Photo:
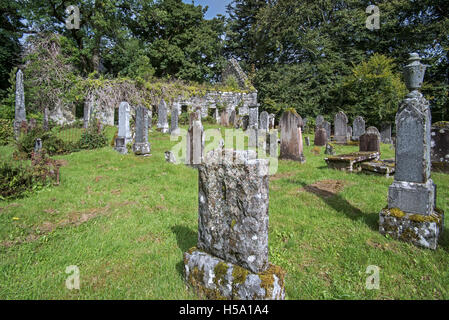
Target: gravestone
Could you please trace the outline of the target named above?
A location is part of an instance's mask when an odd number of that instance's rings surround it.
[[[325,121],[323,116],[322,115],[318,115],[316,118],[316,123],[315,121],[316,128],[322,127],[324,122]]]
[[[348,141],[351,140],[353,132],[353,130],[351,126],[348,126],[347,129],[348,129],[347,134],[347,139]]]
[[[229,123],[231,126],[235,128],[236,124],[237,124],[236,111],[237,110],[232,110],[230,115],[229,118]]]
[[[242,118],[242,127],[243,131],[246,131],[248,129],[249,125],[249,117],[248,115],[244,115]]]
[[[172,108],[171,117],[170,134],[173,135],[178,135],[180,131],[179,126],[179,111],[178,106],[174,105]]]
[[[258,129],[258,115],[259,117],[258,111],[258,107],[256,106],[252,106],[250,107],[249,108],[249,123],[248,125],[250,129]]]
[[[359,137],[359,152],[379,152],[380,154],[380,135],[376,133],[365,133]]]
[[[372,134],[376,134],[380,136],[380,132],[379,131],[376,127],[372,126],[371,126],[367,128],[365,132],[366,133]]]
[[[143,156],[149,155],[151,150],[151,146],[148,140],[148,109],[142,106],[138,106],[136,110],[136,125],[135,123],[136,128],[135,141],[133,145],[133,150],[134,154],[139,155],[145,155]]]
[[[431,130],[431,154],[432,170],[444,172],[449,173],[449,121],[442,121],[433,124]]]
[[[265,159],[255,159],[256,155],[254,151],[248,151],[217,149],[206,154],[204,163],[199,166],[198,219],[198,245],[184,254],[185,275],[187,282],[209,299],[238,299],[242,300],[265,299],[285,299],[284,281],[285,271],[269,263],[268,254],[269,196],[269,161]]]
[[[269,128],[270,130],[275,128],[275,114],[270,114],[269,117]]]
[[[229,116],[227,111],[225,110],[223,110],[220,115],[220,125],[224,127],[228,127],[229,125]]]
[[[332,155],[332,156],[336,155],[336,153],[332,145],[328,143],[326,143],[325,152],[323,152],[327,155]]]
[[[323,121],[322,126],[326,131],[327,136],[327,140],[330,140],[331,136],[331,123],[327,121]]]
[[[24,83],[22,70],[19,69],[16,74],[16,78],[15,99],[15,117],[14,126],[15,138],[18,139],[20,132],[20,128],[23,121],[26,121],[25,97],[24,92]]]
[[[391,123],[382,123],[381,128],[381,133],[380,131],[381,138],[381,142],[385,144],[390,144],[392,143],[391,132],[392,131],[391,127]]]
[[[327,135],[327,133],[325,129],[321,127],[318,127],[315,132],[314,145],[317,146],[324,146],[326,145],[328,140]]]
[[[186,151],[186,155],[185,164],[191,166],[195,167],[201,164],[203,160],[203,156],[205,139],[203,125],[199,119],[201,118],[197,112],[193,112],[190,116],[191,122],[192,123],[188,130],[186,142],[187,142]]]
[[[334,122],[334,141],[337,143],[343,144],[347,143],[347,131],[348,133],[347,125],[348,121],[347,117],[344,112],[340,111],[335,115]]]
[[[168,133],[169,129],[168,122],[168,110],[166,102],[165,103],[164,99],[161,99],[160,103],[158,107],[158,118],[157,129],[158,129],[163,133]]]
[[[300,129],[301,122],[298,114],[294,111],[290,111],[288,110],[283,113],[280,120],[281,138],[280,155],[280,159],[287,159],[297,161],[304,163],[305,159],[303,152],[303,146],[301,128]]]
[[[362,116],[358,116],[354,119],[353,124],[353,129],[352,140],[357,141],[359,140],[359,137],[365,133],[365,121]]]
[[[260,113],[260,122],[259,129],[268,132],[269,130],[269,116],[268,112],[264,111]]]
[[[118,134],[116,140],[115,149],[122,154],[128,154],[127,145],[132,142],[132,133],[130,129],[130,105],[126,102],[121,102],[119,106],[119,115]]]
[[[306,146],[310,146],[310,138],[309,137],[305,137],[305,140]]]
[[[307,127],[308,119],[307,117],[303,119],[303,123],[302,130],[303,133],[306,133],[308,126]]]
[[[407,88],[411,91],[400,104],[396,117],[396,157],[394,181],[388,190],[388,207],[380,212],[379,219],[379,231],[383,234],[387,234],[393,238],[409,242],[427,248],[436,249],[442,229],[444,218],[444,213],[435,207],[436,201],[436,187],[431,178],[431,162],[430,158],[431,148],[431,115],[429,103],[418,90],[421,86],[424,76],[425,66],[420,63],[420,57],[416,54],[410,54],[409,64],[405,68],[404,76]]]

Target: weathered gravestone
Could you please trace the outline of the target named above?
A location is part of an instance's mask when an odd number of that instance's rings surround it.
[[[336,143],[344,144],[347,143],[347,131],[348,133],[347,126],[348,121],[347,117],[344,112],[340,111],[335,115],[334,122],[334,139]]]
[[[330,140],[331,136],[331,123],[327,121],[323,121],[322,126],[326,131],[327,135],[327,139]]]
[[[304,163],[305,159],[303,152],[303,146],[301,128],[300,129],[301,121],[299,115],[295,111],[291,110],[286,110],[282,115],[280,120],[281,136],[280,159],[287,159],[297,161]]]
[[[380,135],[374,132],[375,133],[370,133],[366,132],[366,133],[360,136],[359,139],[359,151],[362,152],[379,152],[380,154]]]
[[[237,123],[236,110],[232,110],[230,115],[229,118],[229,125],[230,125],[235,128]]]
[[[132,142],[132,133],[130,129],[130,105],[126,102],[121,102],[119,106],[119,115],[118,134],[116,140],[115,146],[115,150],[116,150],[122,154],[128,154],[127,145]]]
[[[380,134],[381,136],[381,142],[385,144],[390,144],[392,143],[391,130],[392,132],[391,123],[382,123],[381,128]]]
[[[352,140],[356,141],[360,139],[358,138],[365,133],[365,122],[363,118],[364,117],[358,116],[354,119],[353,124],[353,129]]]
[[[327,155],[336,155],[336,153],[334,149],[333,145],[329,144],[331,143],[326,143],[325,152],[323,152]]]
[[[258,115],[259,117],[258,111],[258,107],[256,106],[252,106],[250,107],[249,108],[249,123],[248,125],[250,129],[258,129]]]
[[[179,111],[178,106],[174,105],[172,108],[171,115],[170,135],[178,135],[180,131],[179,126]]]
[[[248,129],[249,125],[249,117],[248,115],[244,115],[242,118],[242,127],[243,131],[246,131]]]
[[[317,128],[315,132],[314,145],[317,146],[325,146],[328,140],[327,133],[325,129],[321,127],[319,128]]]
[[[168,110],[166,102],[165,103],[164,99],[161,99],[160,103],[158,107],[158,116],[157,129],[158,129],[163,133],[168,133],[169,129],[168,122]]]
[[[15,102],[15,112],[14,131],[16,139],[20,136],[20,129],[24,121],[26,122],[25,96],[24,93],[24,85],[23,74],[21,70],[19,69],[16,74],[16,79]]]
[[[203,126],[201,122],[201,117],[198,112],[194,112],[190,114],[190,126],[187,133],[187,140],[185,165],[196,166],[201,164],[203,160],[203,156],[205,140]]]
[[[268,132],[269,130],[269,116],[268,112],[264,111],[260,113],[260,120],[259,129]]]
[[[351,126],[348,126],[347,129],[347,141],[351,140],[353,132],[353,130]]]
[[[432,249],[437,249],[438,239],[443,229],[444,213],[435,207],[436,201],[436,187],[431,178],[431,164],[430,160],[431,138],[431,116],[429,103],[418,90],[421,86],[425,71],[425,66],[420,63],[420,57],[416,54],[410,54],[409,64],[405,68],[404,76],[407,88],[411,91],[400,104],[396,117],[396,151],[395,179],[388,191],[388,207],[380,211],[379,226],[380,233],[387,234],[393,238],[409,242],[416,245]]]
[[[305,137],[305,140],[306,146],[310,146],[310,138],[309,137]]]
[[[220,115],[220,125],[224,127],[228,127],[229,125],[229,116],[227,110],[223,110]]]
[[[365,132],[366,133],[372,134],[376,134],[380,136],[380,132],[379,131],[376,127],[372,126],[371,126],[367,128]]]
[[[275,128],[275,114],[270,114],[269,117],[269,128],[270,130]]]
[[[133,145],[133,150],[134,154],[139,155],[145,155],[143,156],[149,155],[151,150],[151,146],[148,140],[148,109],[142,106],[138,106],[136,110],[136,125],[135,123],[136,128],[135,141]]]
[[[449,173],[449,121],[441,121],[433,124],[431,130],[431,152],[432,170],[444,172]]]
[[[203,164],[199,166],[198,245],[184,254],[185,275],[187,282],[208,299],[238,299],[242,300],[269,299],[285,299],[284,281],[285,275],[281,268],[270,264],[268,258],[269,190],[269,174],[268,159],[255,159],[255,152],[217,149],[208,153]],[[226,156],[231,153],[231,157]]]

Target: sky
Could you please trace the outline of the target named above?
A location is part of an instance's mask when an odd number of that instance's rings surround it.
[[[205,15],[206,20],[207,19],[211,19],[217,15],[217,14],[221,14],[227,16],[226,11],[226,6],[233,0],[183,0],[184,3],[189,3],[189,5],[193,1],[195,5],[208,6],[209,8]]]

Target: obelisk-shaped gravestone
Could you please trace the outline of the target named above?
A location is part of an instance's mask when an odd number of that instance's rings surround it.
[[[135,142],[133,145],[133,152],[137,155],[142,155],[146,156],[146,155],[150,154],[151,149],[151,145],[148,141],[148,128],[149,124],[148,109],[142,106],[139,106],[136,111],[136,129]]]
[[[429,103],[418,90],[421,87],[426,67],[420,63],[420,57],[416,54],[410,54],[409,63],[405,69],[404,76],[407,88],[411,91],[400,104],[396,117],[396,157],[394,183],[389,187],[388,198],[388,207],[380,212],[379,231],[383,234],[387,234],[394,238],[410,242],[416,245],[432,249],[436,249],[439,237],[442,231],[444,215],[442,211],[435,208],[436,200],[436,188],[430,176],[431,165],[430,160],[431,136],[430,130],[431,126],[431,116]]]
[[[20,68],[16,74],[16,80],[15,103],[15,114],[14,129],[16,140],[20,134],[20,130],[22,122],[26,121],[25,97],[24,94],[24,85],[23,74]]]

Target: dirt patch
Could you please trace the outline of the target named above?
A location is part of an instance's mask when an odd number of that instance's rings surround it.
[[[0,213],[4,210],[6,210],[10,208],[19,207],[23,205],[16,203],[12,203],[4,207],[0,208]]]
[[[274,175],[270,176],[269,180],[271,181],[275,181],[283,179],[289,178],[295,175],[295,173],[290,172],[287,172],[283,173],[278,173]]]
[[[302,188],[297,191],[298,193],[306,191],[307,192],[312,193],[320,197],[329,198],[334,196],[342,191],[345,187],[349,185],[349,183],[345,181],[337,180],[324,180],[313,183],[315,184],[308,185]]]

